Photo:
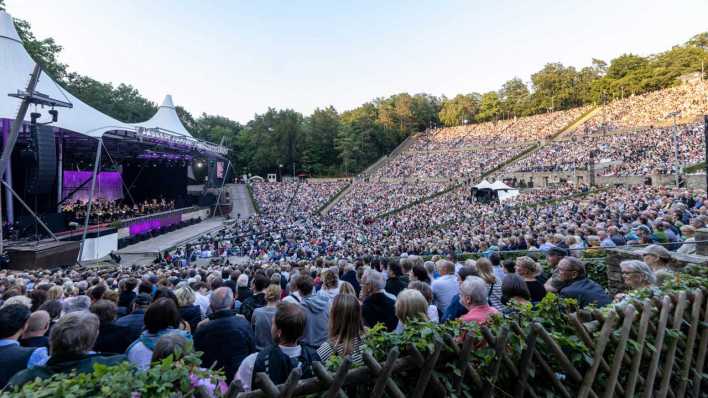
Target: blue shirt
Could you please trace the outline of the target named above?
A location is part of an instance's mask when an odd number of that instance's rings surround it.
[[[40,347],[33,351],[27,362],[27,368],[32,368],[45,365],[49,357],[48,352],[46,347]],[[0,339],[0,347],[12,345],[20,345],[17,340],[7,339]]]

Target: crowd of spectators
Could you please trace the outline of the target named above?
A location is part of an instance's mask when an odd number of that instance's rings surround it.
[[[674,127],[650,128],[632,132],[604,135],[598,135],[591,138],[578,137],[571,139],[549,143],[527,157],[505,168],[505,172],[571,171],[575,169],[586,169],[591,159],[591,153],[594,154],[595,169],[598,175],[616,175],[620,176],[637,175],[672,174],[676,168],[676,150],[679,156],[678,165],[689,166],[702,161],[705,155],[705,149],[702,125],[696,123],[676,126],[676,140],[674,140]],[[676,146],[678,140],[678,152]]]
[[[664,125],[671,123],[673,118],[670,114],[674,112],[679,112],[678,119],[690,119],[708,113],[708,82],[703,81],[696,83],[687,83],[661,90],[653,91],[639,95],[632,95],[612,101],[599,109],[593,116],[569,135],[582,135],[593,134],[605,130],[610,131],[620,129],[631,129],[641,127],[652,127],[659,124]]]
[[[254,183],[252,186],[254,197],[261,211],[266,214],[275,213],[282,213],[286,209],[291,211],[300,215],[309,215],[320,209],[324,204],[345,187],[349,183],[345,180],[334,180],[332,181],[318,182],[296,181],[285,181],[274,183],[265,182],[259,183]]]

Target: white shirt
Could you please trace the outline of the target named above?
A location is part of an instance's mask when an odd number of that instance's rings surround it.
[[[196,292],[195,297],[195,304],[199,306],[201,310],[202,314],[202,316],[206,316],[210,304],[209,302],[209,298],[207,295],[203,295],[198,292]]]
[[[245,392],[251,391],[253,374],[254,367],[258,353],[253,353],[246,357],[242,362],[235,376],[236,379],[240,381]],[[288,357],[293,358],[299,357],[301,354],[301,346],[297,345],[293,347],[279,345],[279,347]]]

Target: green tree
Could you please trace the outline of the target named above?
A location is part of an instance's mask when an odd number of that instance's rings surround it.
[[[530,92],[527,86],[520,78],[517,77],[504,83],[498,94],[501,105],[501,112],[505,118],[509,118],[513,116],[520,116],[524,114],[527,109]]]
[[[459,94],[451,99],[443,98],[441,108],[438,115],[439,121],[446,126],[453,126],[462,124],[464,120],[473,121],[480,110],[480,95],[475,93],[473,94],[463,95]]]
[[[340,122],[338,112],[331,106],[324,109],[317,108],[310,117],[305,119],[303,134],[302,160],[304,169],[310,173],[319,174],[332,174],[338,163],[337,152],[334,150],[336,138],[340,130]]]
[[[502,113],[502,105],[499,97],[497,93],[493,91],[486,93],[482,95],[479,108],[479,112],[477,115],[477,120],[481,122],[494,120],[495,119],[499,119]]]

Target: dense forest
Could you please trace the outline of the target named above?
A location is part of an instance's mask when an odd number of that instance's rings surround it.
[[[290,109],[268,109],[244,125],[222,116],[203,114],[196,117],[178,106],[178,113],[186,128],[196,137],[217,143],[224,137],[237,172],[259,175],[277,171],[280,166],[284,174],[305,173],[315,176],[351,175],[360,171],[380,157],[388,153],[408,136],[432,126],[490,121],[565,109],[664,88],[676,84],[678,76],[691,72],[701,71],[704,63],[708,68],[708,31],[666,51],[645,57],[628,53],[611,60],[592,59],[591,65],[579,69],[559,63],[549,63],[530,77],[530,85],[517,77],[505,82],[497,92],[459,94],[454,97],[401,93],[385,98],[377,98],[351,110],[339,111],[330,106],[323,106],[307,116]],[[34,36],[29,22],[16,19],[15,24],[29,53],[45,70],[72,93],[100,111],[126,122],[136,122],[148,119],[156,110],[156,104],[143,97],[137,89],[127,84],[104,83],[71,71],[59,58],[62,47],[51,38],[40,39]],[[5,7],[0,0],[0,10]]]

